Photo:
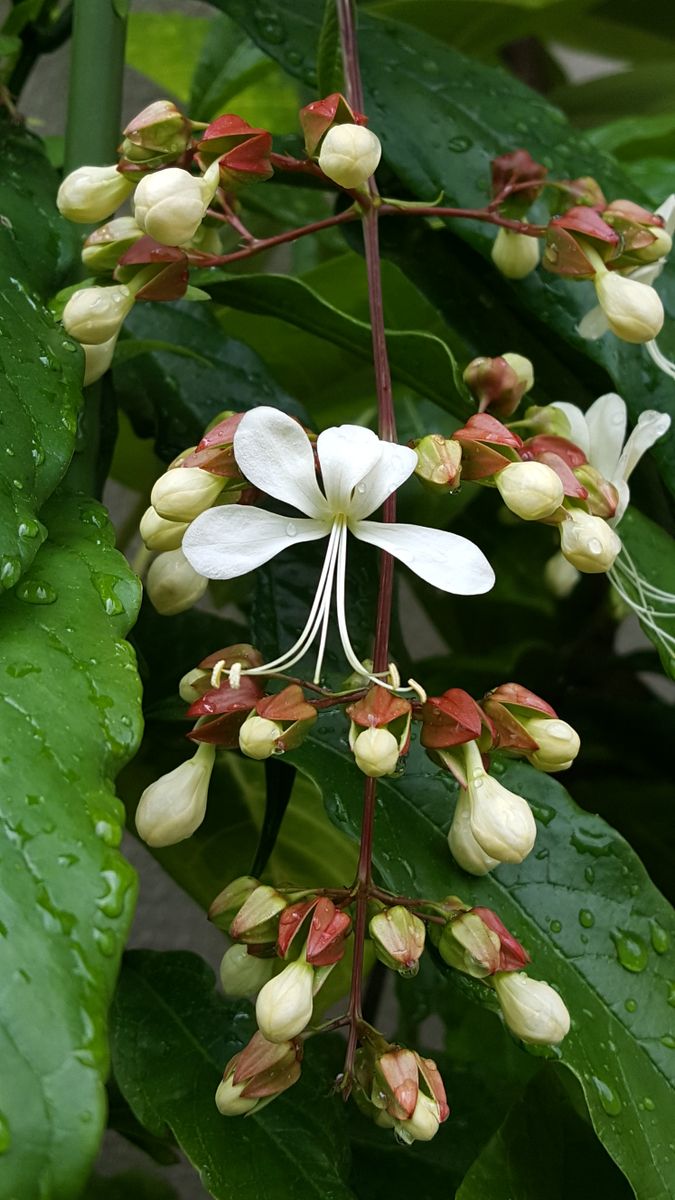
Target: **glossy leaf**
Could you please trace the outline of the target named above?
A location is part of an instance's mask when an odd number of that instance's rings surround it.
[[[137,951],[127,954],[112,1012],[113,1067],[122,1091],[141,1122],[157,1134],[169,1126],[215,1200],[351,1200],[353,1194],[345,1181],[349,1161],[343,1129],[344,1110],[338,1097],[329,1095],[321,1072],[320,1051],[308,1046],[301,1081],[262,1111],[243,1118],[223,1118],[216,1109],[214,1095],[226,1062],[248,1039],[255,1029],[249,1007],[228,1003],[215,993],[213,972],[193,954]]]
[[[214,300],[218,303],[265,316],[274,316],[369,361],[373,358],[370,325],[335,308],[299,279],[278,275],[256,275],[244,277],[232,277],[205,283]],[[435,335],[414,331],[395,330],[388,333],[390,363],[394,377],[459,417],[465,417],[471,410],[460,387],[457,366],[448,345]]]
[[[167,12],[159,13],[132,11],[129,17],[126,44],[126,63],[148,77],[163,92],[168,92],[184,103],[188,99],[193,69],[209,32],[209,22],[205,19],[179,12]],[[192,119],[199,119],[198,114],[190,112]]]
[[[655,1200],[674,1195],[667,1114],[673,1101],[673,1019],[669,1000],[675,930],[672,911],[651,883],[629,846],[603,820],[578,810],[559,783],[522,764],[496,763],[500,781],[529,800],[539,823],[537,847],[521,866],[505,866],[481,880],[466,875],[452,863],[446,839],[455,790],[449,776],[433,768],[422,752],[414,749],[402,780],[379,780],[374,860],[384,885],[397,892],[436,898],[458,893],[466,902],[491,907],[532,954],[534,975],[554,981],[572,1013],[573,1029],[555,1054],[580,1080],[597,1135],[645,1200]],[[348,749],[343,717],[325,714],[304,746],[289,757],[321,787],[329,813],[340,828],[356,836],[360,821],[360,778]]]
[[[43,511],[51,535],[17,589],[0,600],[4,702],[1,715],[3,816],[0,833],[3,891],[0,907],[0,1041],[3,1070],[0,1080],[1,1176],[6,1196],[47,1196],[63,1200],[80,1195],[105,1122],[104,1080],[108,1069],[105,1017],[133,908],[136,888],[135,873],[118,852],[124,813],[113,792],[113,777],[136,748],[140,722],[138,684],[132,653],[123,639],[139,605],[139,583],[114,547],[114,535],[103,508],[87,498],[58,494]]]
[[[13,586],[31,562],[46,534],[38,515],[41,507],[64,475],[74,448],[81,401],[82,356],[78,347],[65,336],[43,304],[51,289],[55,289],[69,260],[73,241],[65,222],[59,216],[54,205],[56,178],[36,139],[4,118],[0,122],[3,153],[0,171],[0,408],[4,449],[0,463],[0,591]]]

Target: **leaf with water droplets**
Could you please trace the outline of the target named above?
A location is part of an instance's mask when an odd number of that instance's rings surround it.
[[[59,216],[54,203],[57,179],[37,140],[6,114],[0,116],[0,139],[3,149],[0,167],[0,410],[3,434],[0,449],[0,591],[14,586],[32,561],[46,533],[37,514],[64,474],[74,449],[78,415],[81,405],[82,355],[64,334],[44,305],[57,286],[75,242],[67,223]],[[33,592],[31,603],[50,603]]]
[[[139,584],[114,546],[114,535],[104,509],[87,498],[57,493],[43,510],[50,534],[17,590],[0,597],[2,704],[0,708],[0,783],[3,799],[0,827],[0,871],[3,883],[0,905],[0,1027],[0,1192],[4,1195],[70,1200],[84,1187],[105,1121],[104,1081],[109,1070],[105,1019],[137,891],[134,872],[117,851],[125,813],[112,788],[115,774],[135,750],[140,728],[139,685],[132,653],[124,638],[138,606]],[[103,602],[102,590],[116,599],[113,606]]]

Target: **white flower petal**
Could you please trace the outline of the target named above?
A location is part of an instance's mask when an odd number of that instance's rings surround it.
[[[351,520],[360,520],[370,515],[413,473],[417,464],[417,457],[414,451],[409,447],[387,442],[380,442],[381,451],[379,460],[357,485],[348,514]]]
[[[600,397],[590,406],[585,415],[590,439],[590,450],[587,455],[590,463],[608,480],[612,481],[616,474],[626,431],[627,419],[626,406],[622,398],[617,393],[609,393]]]
[[[336,513],[350,511],[351,496],[355,487],[375,465],[380,457],[382,443],[372,430],[359,426],[344,425],[330,428],[321,433],[316,441],[324,491],[331,510]]]
[[[597,305],[587,312],[577,326],[577,333],[582,337],[588,340],[596,340],[609,331],[609,323],[600,305]]]
[[[656,280],[663,270],[666,262],[665,256],[652,263],[646,264],[627,273],[627,278],[650,285]]]
[[[467,539],[453,533],[413,525],[393,523],[387,525],[366,521],[350,522],[350,528],[354,536],[393,555],[425,581],[447,592],[460,595],[482,594],[493,586],[495,578],[493,570],[480,549]]]
[[[192,522],[183,539],[182,549],[188,561],[200,574],[212,579],[231,579],[245,574],[265,563],[291,545],[323,538],[329,533],[331,524],[310,519],[292,519],[252,507],[231,505],[212,509],[202,514]]]
[[[675,234],[675,194],[671,194],[666,199],[655,211],[657,215],[663,218],[667,232],[672,236]]]
[[[578,406],[567,402],[555,402],[550,406],[562,411],[569,421],[571,431],[568,438],[578,446],[588,458],[590,451],[590,435],[584,414]]]
[[[637,424],[628,438],[619,459],[616,477],[626,482],[642,456],[670,427],[671,419],[668,414],[652,410],[645,410],[640,414]]]
[[[261,406],[245,414],[234,436],[234,452],[237,463],[248,480],[265,493],[297,508],[311,517],[325,517],[329,509],[317,483],[312,446],[302,427],[291,417],[271,407]]]

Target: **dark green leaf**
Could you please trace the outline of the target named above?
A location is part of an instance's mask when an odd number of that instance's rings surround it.
[[[630,1200],[631,1190],[593,1136],[590,1127],[573,1108],[559,1083],[548,1069],[544,1069],[531,1083],[521,1099],[510,1112],[501,1127],[473,1164],[457,1193],[456,1200],[513,1200],[540,1200],[545,1196],[551,1200],[567,1200],[571,1195],[581,1200],[592,1200],[600,1195],[605,1200]]]
[[[248,312],[279,318],[368,361],[373,358],[370,325],[335,308],[299,279],[278,275],[256,275],[203,281],[216,303],[243,309]],[[465,418],[471,410],[460,383],[458,369],[449,347],[438,336],[415,331],[390,331],[388,335],[389,356],[393,376],[456,415]]]
[[[54,206],[55,176],[36,140],[4,118],[0,122],[0,138],[3,148],[0,179],[0,428],[4,447],[0,467],[0,590],[13,586],[34,557],[46,533],[38,518],[40,508],[62,478],[74,449],[81,399],[82,356],[78,347],[66,337],[42,303],[51,287],[56,287],[73,245],[69,231]]]
[[[137,306],[127,322],[129,330],[144,343],[153,342],[182,347],[182,354],[160,348],[124,362],[114,368],[116,391],[136,430],[143,436],[154,436],[157,453],[162,459],[170,460],[183,450],[199,441],[207,425],[223,410],[246,410],[259,404],[268,404],[300,416],[300,408],[270,377],[258,356],[246,346],[225,336],[210,306],[181,303],[160,305],[146,304]]]
[[[179,1200],[178,1194],[169,1183],[136,1171],[130,1171],[110,1178],[97,1176],[90,1181],[83,1200]]]
[[[315,1058],[321,1053],[308,1046],[301,1081],[258,1114],[245,1118],[223,1118],[215,1107],[214,1094],[226,1062],[251,1036],[255,1026],[248,1009],[228,1003],[215,993],[213,972],[197,957],[187,953],[132,952],[127,955],[112,1012],[112,1051],[116,1078],[140,1121],[157,1133],[169,1125],[183,1149],[200,1172],[205,1186],[216,1200],[350,1200],[353,1194],[345,1182],[348,1166],[341,1100],[328,1094],[330,1081]]]
[[[129,16],[126,45],[126,60],[129,65],[144,74],[160,88],[184,102],[189,98],[193,67],[201,51],[210,28],[209,23],[205,19],[179,12],[167,12],[159,13],[134,11]],[[197,114],[190,113],[195,119]]]
[[[325,0],[324,14],[319,37],[317,56],[317,88],[319,96],[326,96],[333,93],[344,91],[344,80],[341,49],[339,21],[336,0]]]
[[[598,818],[578,810],[559,783],[522,764],[496,764],[501,782],[528,799],[539,822],[537,848],[520,867],[505,866],[483,879],[472,879],[454,866],[445,841],[455,789],[447,775],[433,769],[423,753],[414,748],[402,780],[380,780],[376,820],[374,861],[385,885],[395,891],[437,898],[454,892],[470,903],[491,906],[533,955],[533,974],[555,981],[572,1012],[573,1029],[555,1054],[580,1080],[597,1134],[645,1200],[674,1195],[668,1114],[672,1102],[673,1028],[670,986],[674,968],[672,944],[675,928],[672,911],[650,882],[640,862],[620,836]],[[321,787],[328,810],[340,828],[356,837],[360,822],[360,781],[346,742],[347,725],[342,714],[325,714],[303,747],[291,755],[292,761]]]
[[[270,67],[269,59],[243,33],[227,16],[221,14],[211,24],[192,78],[189,111],[193,120],[211,120],[219,113],[225,111],[231,99],[261,78]]]
[[[113,777],[136,748],[140,723],[138,684],[132,653],[123,638],[138,609],[139,584],[114,546],[114,535],[103,507],[85,498],[59,494],[48,503],[43,515],[51,533],[19,587],[0,601],[3,644],[2,776],[3,812],[1,850],[3,888],[0,918],[0,1038],[3,1066],[0,1087],[3,1156],[1,1170],[5,1196],[36,1196],[42,1193],[58,1200],[73,1198],[84,1185],[105,1121],[104,1080],[109,1066],[105,1036],[107,1008],[134,905],[136,876],[117,851],[122,834],[123,810],[113,791]]]

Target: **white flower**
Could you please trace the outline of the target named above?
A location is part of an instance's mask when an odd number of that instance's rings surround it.
[[[402,1121],[395,1121],[394,1126],[396,1132],[401,1141],[409,1145],[414,1141],[429,1141],[434,1137],[438,1130],[440,1122],[440,1108],[437,1100],[419,1091],[415,1108],[411,1117]]]
[[[144,790],[140,799],[135,818],[136,827],[140,837],[150,846],[157,847],[172,845],[191,836],[203,821],[206,809],[210,777],[215,759],[215,746],[203,742],[199,747],[192,759],[185,761],[172,771],[161,777]]]
[[[222,1080],[217,1089],[215,1096],[215,1102],[220,1114],[227,1116],[238,1116],[247,1114],[259,1105],[259,1098],[242,1097],[247,1084],[248,1080],[235,1084],[232,1077],[228,1077]]]
[[[283,1042],[294,1037],[304,1029],[311,1019],[313,1008],[314,967],[298,960],[289,964],[281,973],[266,983],[258,994],[256,1005],[256,1017],[260,1031],[267,1040],[274,1043]]]
[[[108,166],[83,166],[70,173],[63,179],[57,194],[57,206],[64,217],[76,223],[92,223],[107,218],[123,202],[134,188],[134,183],[129,181],[128,177],[118,171],[116,165]]]
[[[485,853],[476,840],[471,830],[471,809],[466,788],[460,788],[458,799],[448,837],[449,848],[455,860],[461,868],[473,875],[480,876],[484,875],[499,865],[500,860]]]
[[[170,246],[179,246],[189,241],[196,233],[218,186],[219,180],[219,165],[217,160],[201,178],[177,167],[169,167],[144,176],[138,184],[134,197],[134,218],[141,229],[158,242]]]
[[[544,772],[555,772],[568,769],[578,754],[580,747],[580,738],[575,729],[566,722],[556,718],[541,716],[524,718],[521,722],[526,731],[538,744],[538,749],[527,755],[529,762],[538,769]]]
[[[377,778],[395,773],[400,753],[398,741],[388,729],[371,727],[360,731],[353,740],[352,749],[356,763],[360,770],[369,777]]]
[[[197,467],[176,467],[168,470],[156,480],[151,493],[151,503],[160,517],[176,522],[189,522],[213,504],[223,489],[225,482],[224,478]]]
[[[254,486],[307,515],[291,519],[255,507],[234,505],[212,509],[195,518],[183,539],[183,551],[195,570],[211,579],[230,579],[250,572],[293,544],[329,538],[316,595],[307,622],[296,643],[278,659],[248,673],[287,669],[302,658],[318,636],[321,641],[315,677],[319,677],[334,585],[336,594],[338,623],[343,651],[353,671],[369,675],[352,648],[348,635],[345,612],[345,590],[347,533],[395,556],[427,582],[447,592],[466,595],[483,593],[492,587],[495,575],[481,551],[469,540],[449,532],[400,523],[383,524],[366,519],[413,473],[418,459],[413,449],[380,440],[370,429],[348,425],[328,429],[319,435],[316,444],[324,491],[318,487],[312,443],[297,421],[273,408],[260,407],[245,414],[234,436],[234,456],[241,471]]]
[[[495,483],[507,507],[523,520],[540,520],[550,516],[561,506],[564,498],[564,490],[562,482],[554,470],[545,463],[533,462],[513,462],[499,471],[495,478]]]
[[[376,135],[363,126],[347,123],[331,126],[326,134],[321,145],[318,162],[324,174],[342,187],[352,189],[362,187],[373,174],[379,163],[381,155],[381,145]]]
[[[262,760],[269,758],[275,753],[276,744],[283,732],[283,727],[279,723],[258,715],[253,711],[243,723],[239,733],[239,745],[241,752],[253,759]]]
[[[62,318],[64,328],[76,340],[83,344],[99,346],[104,343],[114,342],[121,326],[134,304],[135,298],[131,290],[125,285],[118,284],[105,287],[96,286],[79,289],[72,294],[64,307]]]
[[[263,958],[250,954],[246,945],[236,944],[228,949],[221,960],[220,969],[220,979],[224,994],[229,998],[254,997],[273,975],[276,967],[277,958]]]
[[[592,466],[618,490],[619,504],[611,522],[614,526],[621,520],[629,501],[628,479],[642,456],[670,428],[671,420],[668,414],[649,409],[642,412],[634,429],[626,441],[627,413],[625,402],[618,394],[609,393],[596,400],[585,413],[575,405],[565,402],[554,402],[552,407],[560,409],[568,419],[570,426],[570,440],[579,446]]]
[[[504,227],[500,227],[492,246],[491,257],[494,264],[502,275],[509,279],[519,280],[525,278],[538,266],[540,255],[539,243],[537,238],[510,230]]]
[[[633,344],[640,344],[652,341],[661,330],[665,316],[663,306],[659,296],[651,286],[632,278],[625,277],[618,273],[604,269],[596,274],[594,281],[597,296],[611,331],[621,339]]]
[[[151,563],[145,582],[145,590],[155,610],[162,615],[172,616],[191,608],[204,594],[208,586],[208,579],[196,573],[180,548],[161,552]]]
[[[470,811],[470,830],[483,853],[501,862],[519,863],[523,861],[533,848],[536,837],[536,823],[526,799],[507,789],[495,779],[487,774],[483,767],[480,752],[475,742],[469,742],[463,747],[467,778],[467,792]]]
[[[101,378],[110,367],[115,350],[118,334],[116,332],[109,340],[98,344],[82,344],[85,361],[85,368],[83,382],[83,386],[87,386]]]
[[[183,535],[188,526],[188,522],[183,522],[167,519],[159,515],[156,509],[151,505],[144,513],[139,526],[139,533],[147,549],[154,551],[174,550],[180,548]]]
[[[570,1028],[570,1018],[568,1010],[559,994],[547,983],[529,978],[524,972],[495,973],[493,979],[506,1024],[516,1036],[527,1042],[535,1044],[556,1044],[563,1040]]]
[[[588,513],[582,509],[572,509],[567,514],[566,518],[559,527],[561,550],[563,557],[582,573],[607,573],[612,567],[622,547],[621,540],[608,523],[599,516]]]

